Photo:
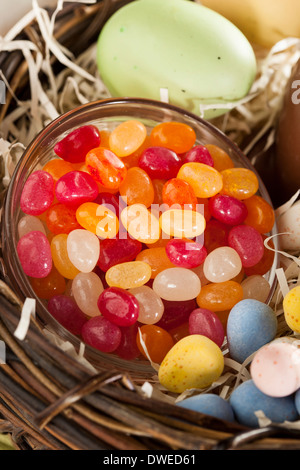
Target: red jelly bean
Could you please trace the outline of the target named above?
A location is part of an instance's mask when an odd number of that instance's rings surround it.
[[[50,244],[46,236],[41,231],[31,231],[23,236],[18,242],[17,247],[17,251],[21,265],[26,275],[35,278],[46,278],[52,269],[52,260]]]
[[[124,163],[111,151],[103,147],[99,147],[93,149],[87,153],[85,161],[86,167],[88,171],[96,181],[102,185],[106,188],[113,189],[117,189],[125,179],[127,173],[127,169]]]
[[[164,306],[164,312],[162,318],[155,324],[164,329],[169,330],[174,328],[189,320],[188,319],[190,314],[197,306],[196,300],[194,299],[186,301],[169,301],[162,299]]]
[[[104,290],[99,297],[98,302],[98,307],[103,316],[113,323],[119,326],[130,326],[136,322],[139,314],[139,304],[137,300],[134,295],[124,289],[117,287],[110,287]]]
[[[138,348],[136,341],[136,337],[138,333],[138,323],[134,323],[134,324],[127,327],[120,327],[122,335],[121,337],[121,341],[118,347],[114,352],[121,358],[127,360],[131,360],[135,359],[141,355],[140,351]]]
[[[86,202],[93,201],[97,197],[98,193],[98,188],[97,184],[91,176],[87,172],[79,171],[72,171],[62,176],[57,182],[55,190],[55,194],[58,201],[62,203],[67,205],[78,206]]]
[[[95,126],[91,125],[82,126],[75,130],[70,133],[55,145],[54,150],[55,153],[64,160],[73,163],[77,163],[84,162],[86,155],[88,151],[100,145],[100,134],[98,130]]]
[[[118,264],[135,260],[136,257],[140,252],[142,248],[142,243],[137,240],[130,238],[123,239],[116,237],[118,238],[106,239],[100,242],[100,255],[97,264],[102,271],[106,272],[111,267]]]
[[[120,215],[122,211],[126,205],[122,199],[120,195],[119,198],[117,195],[106,192],[100,192],[96,198],[93,202],[94,202],[100,205],[103,205],[115,213],[115,214],[118,218],[120,221]]]
[[[26,214],[33,215],[40,215],[48,209],[52,203],[54,198],[54,181],[52,176],[48,173],[42,170],[38,170],[31,174],[28,178],[23,188],[20,200],[20,207],[22,211]]]
[[[207,251],[205,247],[199,243],[191,241],[187,241],[182,239],[171,239],[167,244],[165,249],[168,257],[173,264],[180,267],[189,268],[195,268],[203,263],[207,255]]]
[[[80,335],[83,327],[87,321],[87,320],[84,314],[79,308],[75,302],[72,298],[65,295],[56,295],[51,298],[48,302],[48,309],[51,315],[63,326],[72,333],[76,335]]]
[[[162,192],[162,197],[164,205],[165,204],[170,208],[177,204],[179,208],[186,209],[197,210],[197,205],[198,201],[193,189],[189,183],[185,181],[178,178],[172,178],[164,184]]]
[[[262,258],[264,253],[264,245],[263,240],[261,234],[257,230],[250,226],[244,225],[239,225],[232,228],[229,233],[228,238],[228,245],[237,251],[241,259],[243,267],[247,268],[253,266],[259,262]]]
[[[51,233],[55,234],[55,235],[63,233],[67,234],[76,229],[82,228],[80,224],[77,222],[76,215],[76,209],[66,206],[65,204],[57,203],[49,208],[46,214],[46,222],[47,226]]]
[[[104,317],[102,316],[96,316],[91,318],[86,322],[82,328],[81,334],[84,342],[89,345],[103,352],[109,353],[115,351],[119,347],[121,340],[122,335],[120,327],[118,325],[114,324]]]
[[[196,145],[184,155],[183,159],[183,163],[196,162],[203,163],[213,167],[214,166],[214,162],[212,157],[208,149],[205,147],[201,145]]]
[[[220,320],[217,315],[213,312],[207,309],[201,308],[197,308],[190,313],[189,320],[189,334],[193,335],[194,334],[202,335],[207,337],[217,344],[220,348],[222,346],[224,339],[225,335],[223,326]]]
[[[246,205],[241,201],[231,196],[223,195],[217,195],[209,199],[209,210],[212,216],[216,219],[226,224],[231,225],[238,225],[242,224],[245,220],[247,216],[248,212]]]
[[[176,177],[180,167],[182,165],[182,161],[178,155],[173,151],[169,149],[161,147],[154,146],[146,149],[142,154],[139,160],[139,167],[143,169],[149,175],[151,179],[168,179]]]
[[[204,245],[206,248],[208,253],[221,246],[228,246],[228,235],[231,227],[213,218],[207,222],[206,227],[204,234]]]

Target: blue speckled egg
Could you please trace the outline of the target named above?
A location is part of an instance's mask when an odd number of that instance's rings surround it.
[[[261,347],[274,339],[277,331],[277,318],[275,313],[271,307],[264,303],[253,299],[244,299],[236,304],[231,310],[228,318],[227,327],[227,335],[229,351],[231,358],[241,363],[250,355],[256,351]]]
[[[285,421],[289,421],[291,422],[297,420],[299,416],[295,405],[294,394],[286,397],[271,397],[263,393],[257,388],[252,380],[249,380],[239,385],[231,394],[229,402],[233,410],[236,419],[239,423],[253,428],[258,426],[258,420],[254,412],[261,410],[273,423],[281,423]]]
[[[300,387],[295,394],[295,404],[297,411],[300,417]]]
[[[202,393],[204,394],[195,395],[177,403],[178,406],[192,410],[212,416],[226,421],[233,422],[234,420],[234,416],[232,408],[228,401],[227,401],[218,395],[210,393]]]

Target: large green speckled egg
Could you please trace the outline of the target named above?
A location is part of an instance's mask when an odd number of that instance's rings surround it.
[[[97,62],[101,78],[113,97],[135,97],[162,100],[161,89],[167,89],[169,103],[179,106],[201,116],[200,104],[217,104],[235,101],[247,95],[255,78],[256,72],[256,58],[251,45],[241,31],[221,15],[197,3],[187,0],[135,0],[115,12],[104,25],[98,39]],[[224,109],[208,109],[204,116],[207,120],[228,111]]]

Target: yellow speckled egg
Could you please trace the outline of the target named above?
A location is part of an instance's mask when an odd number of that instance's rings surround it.
[[[291,289],[288,293],[284,298],[283,303],[284,316],[287,324],[294,332],[300,333],[300,285]]]
[[[224,358],[221,349],[210,339],[202,335],[191,335],[181,339],[172,347],[163,360],[160,366],[158,374],[160,383],[168,390],[175,393],[181,393],[188,389],[195,388],[205,388],[211,385],[214,381],[218,379],[222,373],[224,368]]]

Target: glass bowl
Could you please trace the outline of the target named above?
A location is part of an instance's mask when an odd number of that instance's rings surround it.
[[[62,115],[51,123],[40,132],[26,149],[15,170],[7,192],[3,210],[2,223],[2,236],[3,258],[7,275],[13,288],[23,301],[27,297],[36,299],[36,314],[42,325],[55,332],[63,340],[71,342],[78,351],[80,344],[80,339],[70,333],[50,315],[43,301],[37,298],[20,264],[16,249],[18,238],[17,224],[21,215],[20,204],[20,198],[24,184],[31,173],[41,168],[55,155],[53,151],[55,144],[74,129],[85,124],[95,124],[100,130],[105,129],[111,130],[123,121],[131,119],[136,119],[142,122],[149,131],[156,125],[164,121],[176,121],[185,123],[191,126],[196,134],[196,144],[214,144],[226,151],[236,166],[247,168],[255,172],[259,182],[259,189],[257,193],[273,206],[268,192],[256,171],[237,146],[220,131],[208,122],[189,112],[175,106],[160,102],[143,99],[125,98],[123,99],[110,99],[93,102],[83,105]],[[137,374],[141,373],[144,377],[148,374],[153,375],[153,368],[147,360],[140,360],[126,361],[111,353],[107,355],[86,345],[85,350],[85,357],[99,369],[115,368],[127,371],[133,371]],[[276,283],[275,271],[278,263],[277,253],[275,253],[273,265],[271,269],[265,276],[270,283],[271,289],[268,301],[271,297],[274,291]],[[276,225],[274,225],[271,235],[276,235]],[[275,236],[274,241],[275,249],[277,241]]]

